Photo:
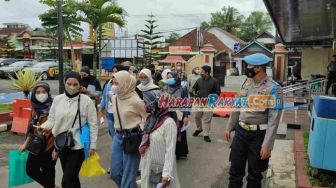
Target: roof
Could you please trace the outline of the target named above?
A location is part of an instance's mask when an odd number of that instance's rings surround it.
[[[216,28],[213,29],[216,29],[229,37],[234,40],[240,43],[240,44],[244,44],[244,45],[248,43],[246,42],[241,39],[237,37],[231,33],[221,28],[214,27]]]
[[[193,52],[199,51],[200,50],[197,44],[198,39],[197,34],[197,29],[194,29],[174,42],[170,45],[168,46],[190,46]],[[232,51],[232,50],[220,41],[216,36],[211,33],[207,31],[202,30],[203,38],[203,42],[202,46],[203,46],[208,43],[211,43],[217,51]],[[169,47],[167,47],[163,49],[164,52],[168,52],[169,51]]]
[[[271,56],[269,55],[273,55],[272,51],[271,51],[266,47],[264,45],[257,41],[254,41],[248,44],[248,45],[241,49],[235,54],[236,56],[241,54],[249,48],[253,46],[251,45],[255,45],[260,46],[261,49],[267,53],[269,53],[265,55]],[[242,55],[244,56],[247,54]]]
[[[265,38],[270,38],[275,39],[275,37],[270,33],[266,31],[262,33],[256,37],[256,39]]]
[[[165,59],[158,61],[161,63],[167,63],[167,64],[180,62],[181,63],[186,63],[186,61],[181,57],[183,56],[178,56],[168,55]]]
[[[336,20],[334,16],[336,12],[336,4],[331,2],[330,0],[295,0],[285,1],[267,0],[263,0],[266,7],[271,17],[282,40],[286,44],[292,44],[297,45],[306,44],[306,45],[318,43],[322,44],[332,44],[332,40],[335,36],[335,32],[332,25],[335,25]]]
[[[45,37],[49,38],[49,37],[45,30],[40,28],[37,28],[32,31],[28,30],[26,30],[22,31],[18,36],[18,37],[22,37],[24,33],[28,33],[31,37]]]
[[[24,31],[28,29],[26,28],[0,28],[0,35],[4,35],[9,36],[9,35],[22,33]]]

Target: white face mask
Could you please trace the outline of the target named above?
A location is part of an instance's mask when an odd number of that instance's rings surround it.
[[[35,96],[37,100],[38,101],[41,103],[44,103],[48,98],[48,94],[38,94]]]
[[[118,86],[116,85],[112,85],[111,90],[111,91],[113,94],[117,94],[118,92]]]

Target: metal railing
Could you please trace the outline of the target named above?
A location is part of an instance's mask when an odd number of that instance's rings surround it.
[[[325,85],[327,80],[326,78],[320,78],[316,79],[299,83],[283,87],[283,93],[286,94],[298,91],[307,91],[305,92],[309,94],[309,97],[311,97],[311,95],[317,95],[324,94],[325,89]]]

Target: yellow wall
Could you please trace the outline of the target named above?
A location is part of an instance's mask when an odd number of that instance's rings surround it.
[[[198,54],[200,55],[196,55],[190,59],[189,59],[187,64],[186,65],[186,71],[185,71],[187,75],[191,74],[192,73],[192,69],[196,67],[198,67],[200,68],[205,65],[205,56],[206,54]],[[206,55],[209,55],[209,63],[207,65],[211,66],[212,72],[213,74],[213,62],[214,54],[208,54]]]
[[[326,75],[327,73],[327,67],[331,59],[333,52],[332,54],[332,49],[328,48],[315,49],[311,48],[303,49],[302,56],[301,73],[302,79],[309,79],[311,74],[319,74]]]

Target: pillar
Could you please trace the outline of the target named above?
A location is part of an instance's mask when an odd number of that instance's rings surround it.
[[[283,44],[279,43],[280,44],[275,45],[275,48],[273,52],[274,53],[274,57],[273,62],[274,62],[273,73],[273,79],[278,82],[280,82],[282,83],[287,81],[288,73],[288,51]]]

